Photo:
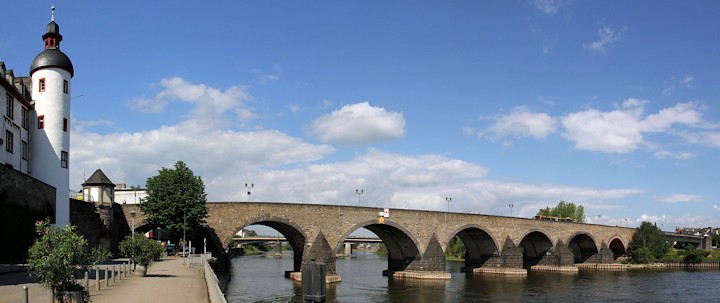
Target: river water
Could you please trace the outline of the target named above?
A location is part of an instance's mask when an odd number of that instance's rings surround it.
[[[337,271],[343,282],[327,285],[327,302],[720,302],[720,271],[648,271],[640,270],[612,272],[582,271],[578,274],[530,272],[526,277],[469,274],[459,273],[463,264],[458,262],[446,262],[447,271],[452,273],[452,278],[447,281],[400,279],[382,276],[382,271],[387,268],[387,260],[374,254],[355,251],[352,259],[337,259]],[[249,302],[302,302],[302,285],[284,277],[284,271],[292,269],[292,255],[286,255],[282,258],[275,258],[259,255],[235,257],[232,261],[232,278],[226,290],[226,298],[230,303]]]

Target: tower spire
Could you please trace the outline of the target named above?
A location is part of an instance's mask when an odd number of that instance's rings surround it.
[[[54,20],[55,7],[54,2],[51,7],[51,21],[55,21]]]

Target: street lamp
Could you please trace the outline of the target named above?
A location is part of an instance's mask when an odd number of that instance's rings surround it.
[[[446,197],[445,199],[447,203],[447,212],[451,211],[450,210],[450,202],[452,201],[452,197]]]
[[[135,228],[135,220],[136,212],[135,210],[131,210],[130,212],[132,224],[132,234],[131,238],[134,238]]]
[[[251,189],[254,188],[254,183],[245,183],[245,186],[247,190],[248,200],[249,202],[251,199]]]
[[[156,228],[157,232],[156,240],[159,242],[160,242],[160,232],[161,228],[159,227]]]
[[[185,206],[184,211],[183,220],[184,218],[183,225],[183,244],[182,242],[183,248],[183,265],[187,264],[185,262],[187,254],[186,253],[186,220],[187,206]]]
[[[512,218],[513,214],[513,210],[514,204],[510,203],[512,204],[508,204],[508,205],[510,209],[510,215]]]
[[[355,191],[358,196],[358,205],[360,205],[360,197],[364,192],[364,190],[362,189],[356,189]]]

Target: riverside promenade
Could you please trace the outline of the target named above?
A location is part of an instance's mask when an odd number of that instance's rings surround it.
[[[202,303],[209,302],[206,283],[202,266],[195,268],[189,268],[183,264],[183,258],[166,258],[151,265],[145,277],[136,277],[129,273],[127,277],[111,279],[108,287],[102,273],[100,284],[101,290],[97,290],[94,274],[90,275],[89,286],[92,303],[162,302],[183,302]],[[0,303],[11,302],[22,302],[22,286],[28,286],[29,302],[39,302],[44,303],[51,302],[50,292],[45,290],[37,283],[35,279],[29,278],[26,271],[0,274]],[[116,261],[125,261],[128,259],[117,259]],[[98,265],[102,269],[108,265]],[[79,279],[79,283],[85,283]]]
[[[193,302],[208,302],[207,288],[202,267],[190,268],[184,265],[182,258],[166,258],[152,264],[149,268],[145,277],[129,276],[114,283],[110,283],[109,287],[102,284],[99,292],[91,284],[90,291],[92,302],[97,303],[156,302]]]

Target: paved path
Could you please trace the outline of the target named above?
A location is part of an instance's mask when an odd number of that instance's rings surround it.
[[[118,279],[114,282],[110,280],[110,286],[106,286],[104,270],[100,270],[101,286],[101,291],[96,290],[94,270],[90,275],[89,286],[92,302],[97,303],[158,302],[167,302],[180,303],[184,302],[199,303],[208,302],[207,288],[202,267],[196,268],[188,268],[183,264],[183,260],[179,258],[166,258],[151,265],[146,277],[137,277],[130,275],[126,278]],[[33,303],[37,302],[46,303],[52,302],[50,292],[42,288],[36,279],[28,277],[26,270],[18,272],[6,272],[0,275],[0,303],[11,303],[22,302],[23,297],[22,286],[28,286],[29,302]],[[128,259],[116,259],[114,263],[119,263]],[[105,268],[108,264],[102,264],[99,268]],[[85,283],[81,278],[78,283]]]
[[[182,302],[201,303],[208,302],[207,288],[202,267],[198,268],[186,268],[181,258],[166,258],[151,265],[145,277],[138,277],[132,276],[107,286],[101,284],[101,290],[97,292],[92,285],[90,294],[93,302],[98,303],[156,302],[169,302],[178,303]]]

